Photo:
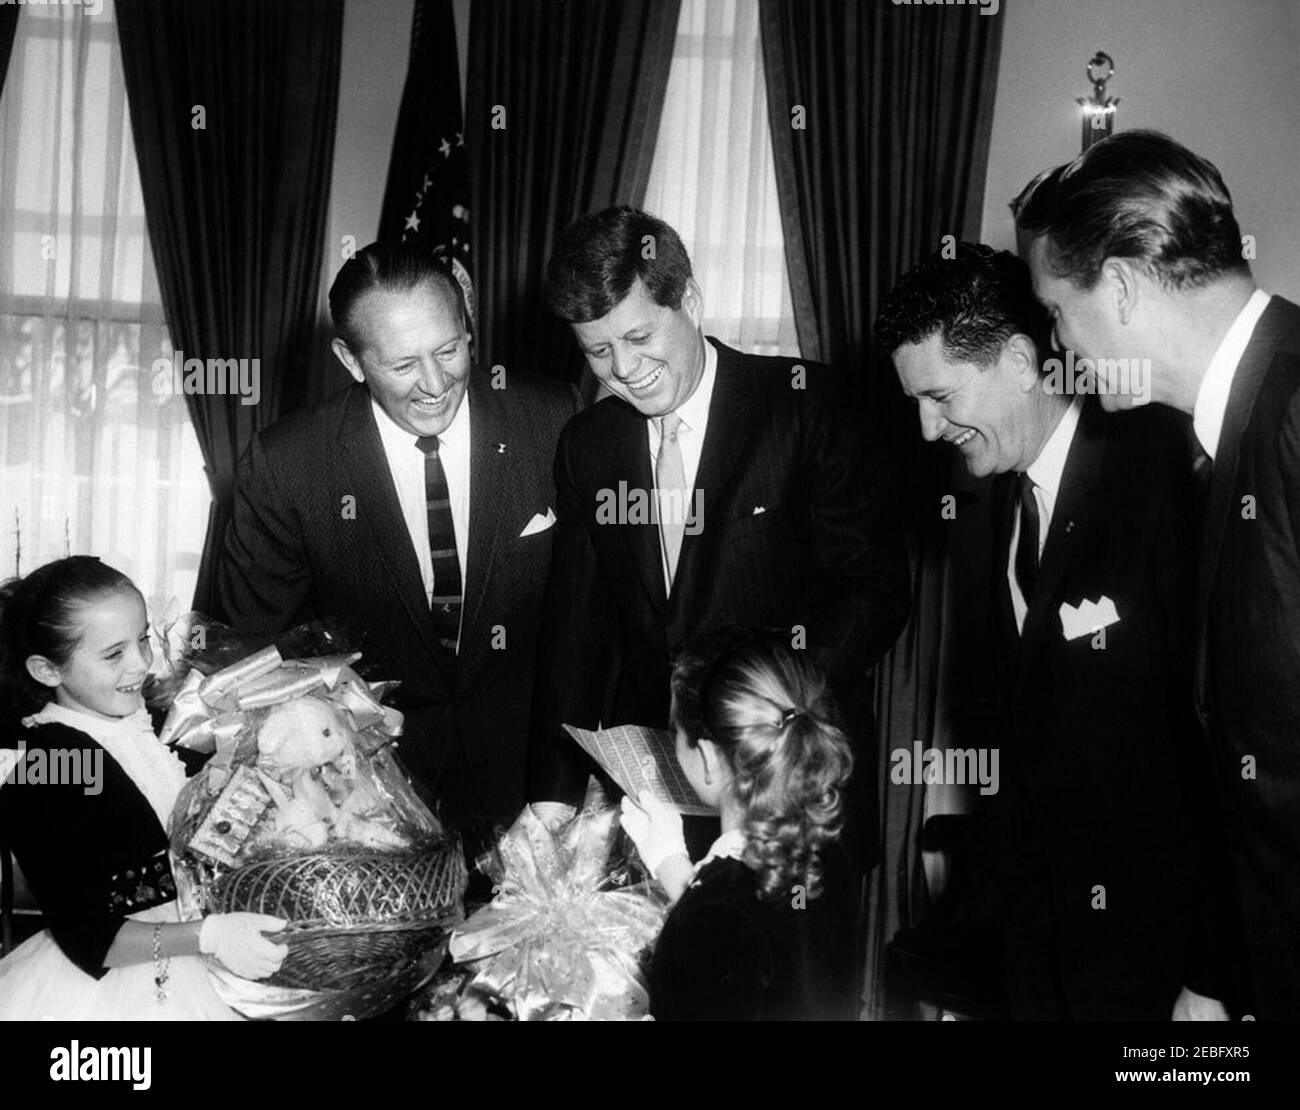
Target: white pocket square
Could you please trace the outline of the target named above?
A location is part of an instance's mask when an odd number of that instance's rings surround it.
[[[756,515],[767,512],[765,506],[761,505],[757,505],[753,507],[752,515]]]
[[[536,534],[545,531],[554,525],[556,518],[552,508],[549,507],[544,515],[540,513],[534,515],[520,534],[520,538]]]
[[[1059,613],[1065,639],[1070,640],[1089,635],[1120,621],[1114,602],[1108,597],[1104,595],[1096,602],[1084,599],[1077,608],[1067,603],[1062,603]]]

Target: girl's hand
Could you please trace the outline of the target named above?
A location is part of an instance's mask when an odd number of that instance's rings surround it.
[[[278,970],[288,951],[287,945],[271,939],[263,934],[281,931],[288,923],[283,919],[268,915],[237,912],[210,915],[204,919],[199,937],[199,946],[202,953],[215,955],[220,962],[236,975],[252,980],[268,978]]]
[[[621,803],[620,823],[634,843],[647,869],[657,876],[665,862],[679,855],[690,865],[683,834],[682,818],[678,812],[652,796],[643,795],[639,804],[624,796]]]

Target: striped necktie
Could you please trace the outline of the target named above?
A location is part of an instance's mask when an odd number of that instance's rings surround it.
[[[444,470],[439,454],[439,439],[435,435],[417,438],[417,445],[425,456],[424,474],[426,507],[433,573],[432,619],[439,644],[452,655],[457,652],[462,602],[462,581],[448,487]]]

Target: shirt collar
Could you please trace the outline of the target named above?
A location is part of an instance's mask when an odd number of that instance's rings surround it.
[[[1206,454],[1213,458],[1217,450],[1232,384],[1235,374],[1259,320],[1269,303],[1270,295],[1260,289],[1256,289],[1225,334],[1214,354],[1198,389],[1193,415],[1193,425],[1196,436]]]
[[[402,428],[385,412],[376,399],[372,395],[371,406],[381,438],[387,452],[404,451],[416,444],[419,437]],[[440,444],[450,447],[459,446],[469,434],[469,406],[470,402],[468,382],[459,406],[451,423],[439,437]]]
[[[714,841],[709,850],[696,867],[697,875],[711,860],[726,858],[740,860],[743,856],[746,843],[746,837],[743,829],[733,829],[723,833]]]
[[[699,433],[704,431],[707,421],[712,394],[716,378],[717,364],[717,353],[712,344],[704,340],[705,349],[704,368],[700,380],[690,397],[675,410],[687,430]],[[659,433],[659,424],[657,418],[649,421],[656,444]]]
[[[1059,420],[1056,427],[1027,471],[1035,486],[1042,488],[1054,499],[1057,495],[1071,444],[1080,418],[1083,401],[1081,396],[1076,396]]]
[[[62,724],[86,733],[97,741],[119,737],[128,737],[147,732],[151,738],[156,739],[148,711],[142,707],[126,717],[109,719],[65,706],[51,701],[35,713],[22,719],[24,727],[31,728],[41,724],[52,723]]]

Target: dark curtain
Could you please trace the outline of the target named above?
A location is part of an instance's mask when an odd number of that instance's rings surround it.
[[[217,4],[177,3],[172,0],[117,0],[117,14],[125,76],[148,225],[172,344],[189,359],[260,359],[260,401],[250,405],[235,395],[187,397],[214,498],[194,602],[197,610],[220,612],[214,593],[214,569],[229,514],[235,464],[251,436],[307,397],[336,124],[343,0],[224,0]]]
[[[913,556],[913,619],[876,672],[883,853],[869,896],[868,989],[878,982],[884,944],[926,907],[919,839],[925,788],[891,783],[889,753],[919,740],[928,747],[947,722],[944,660],[950,649],[953,591],[944,590],[951,519],[943,513],[945,494],[955,495],[964,538],[980,544],[978,515],[967,512],[974,500],[955,483],[950,453],[922,450],[914,411],[903,399],[889,362],[872,356],[871,330],[878,307],[898,276],[942,244],[944,235],[978,240],[1003,20],[981,15],[981,7],[896,5],[886,0],[762,0],[761,25],[775,163],[789,273],[802,354],[848,369],[885,430],[902,483]]]
[[[5,5],[0,7],[0,90],[2,90],[13,46],[20,9],[18,5]]]
[[[475,0],[470,27],[466,123],[470,168],[471,222],[475,244],[473,270],[479,297],[481,358],[485,364],[536,371],[575,380],[581,367],[569,331],[546,310],[541,297],[545,264],[556,236],[576,215],[616,203],[641,204],[647,184],[674,44],[680,0]]]

